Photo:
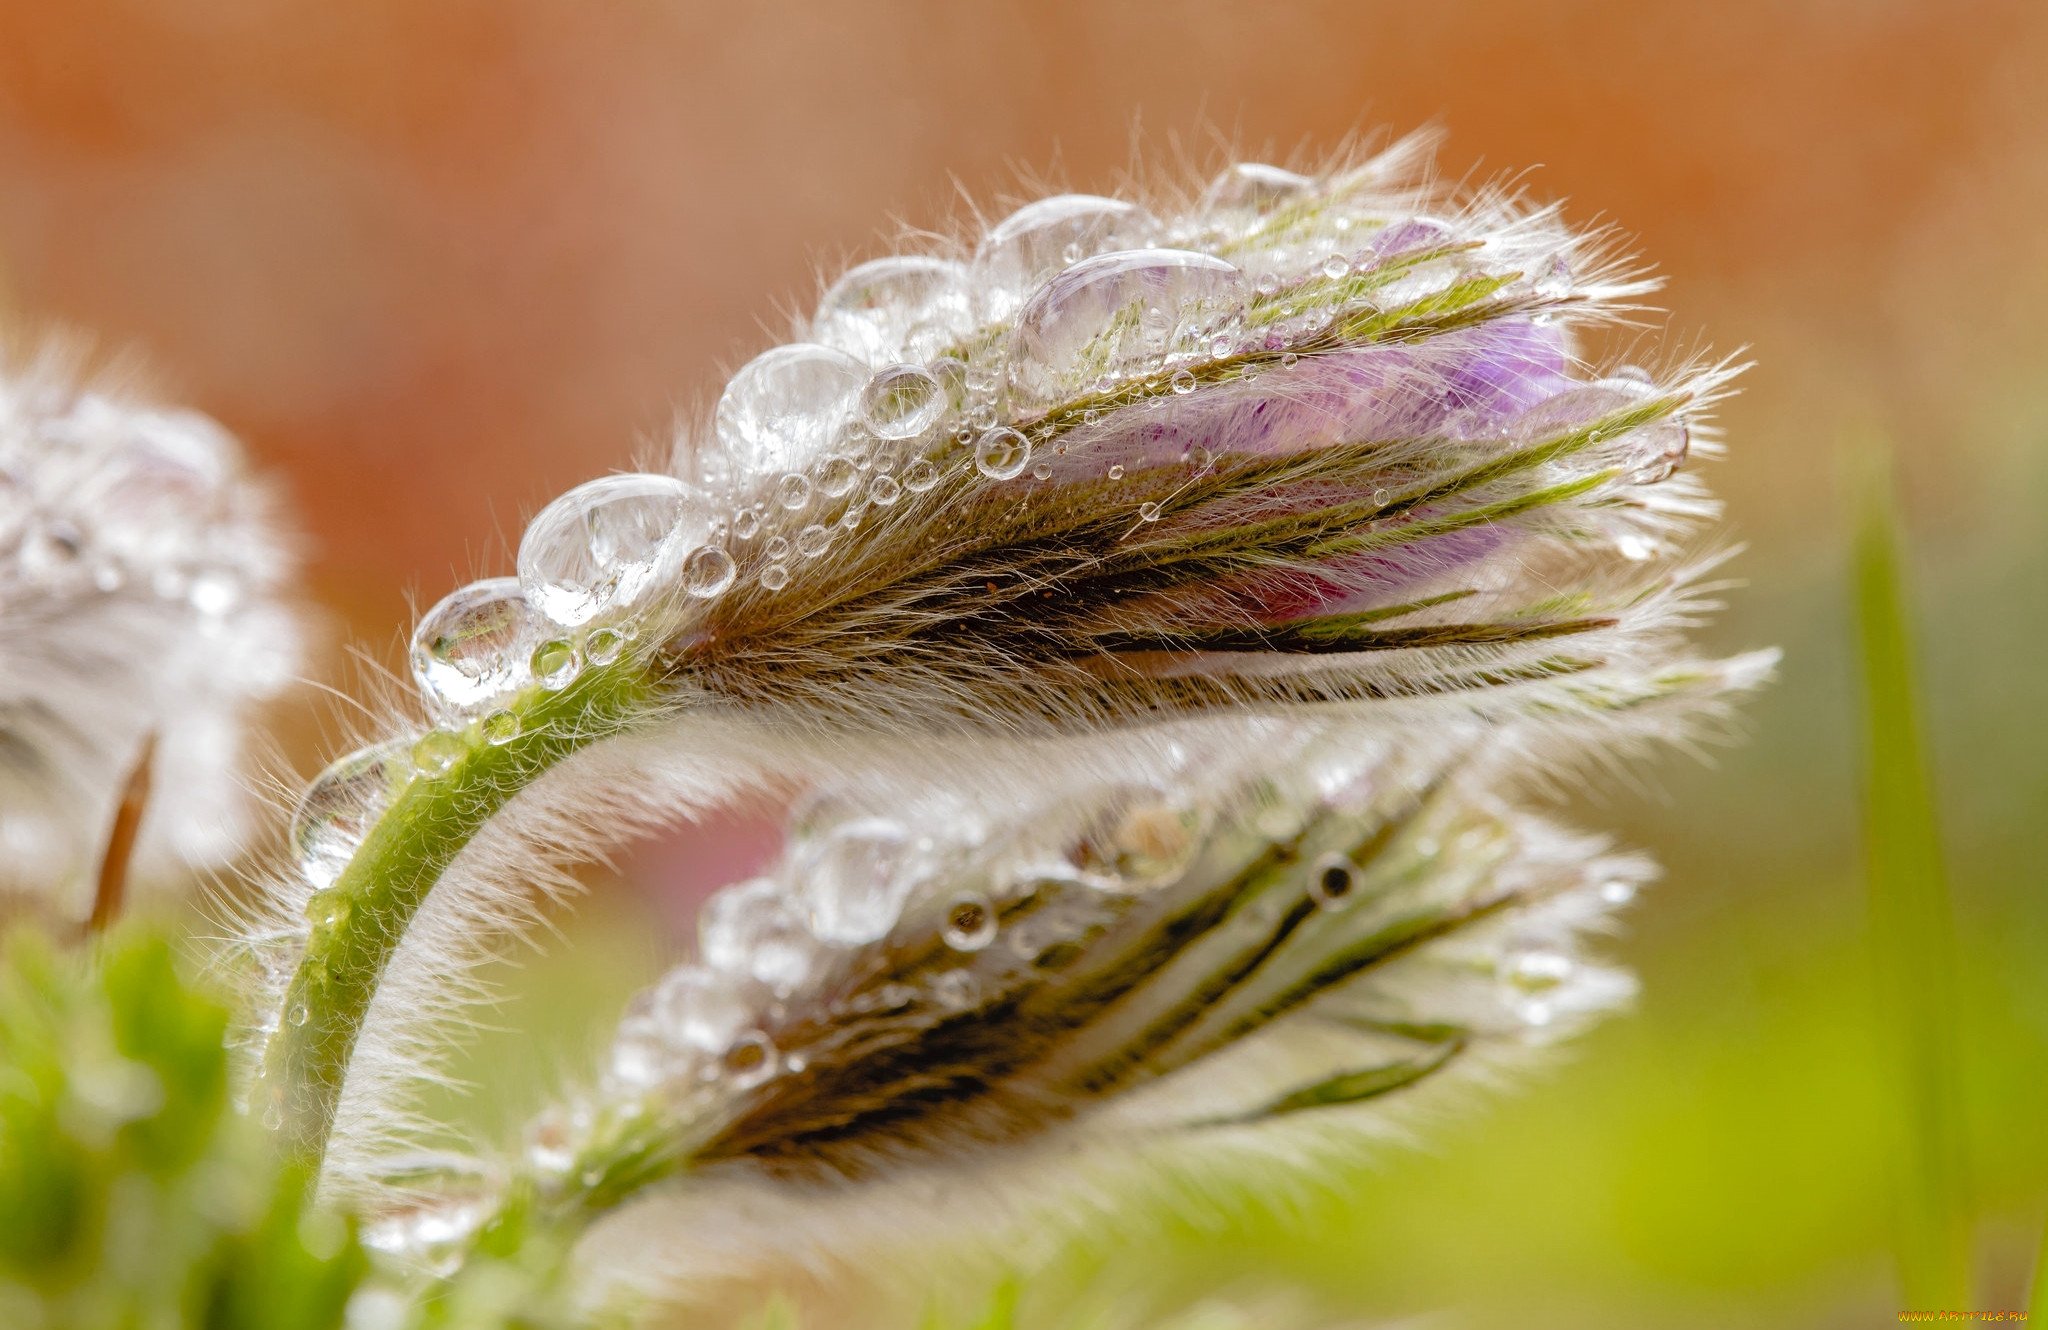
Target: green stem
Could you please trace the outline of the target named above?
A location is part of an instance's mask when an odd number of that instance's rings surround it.
[[[1907,1307],[1964,1309],[1970,1305],[1972,1216],[1959,1037],[1963,1016],[1952,913],[1945,882],[1929,760],[1922,742],[1911,624],[1904,593],[1889,471],[1882,452],[1871,457],[1855,561],[1864,695],[1864,808],[1871,933],[1881,1003],[1880,1014],[1899,1081],[1903,1139],[1898,1215],[1901,1280]]]
[[[463,733],[464,747],[452,766],[438,776],[414,775],[368,833],[333,887],[317,896],[310,912],[316,921],[285,998],[282,1022],[268,1049],[263,1074],[265,1119],[279,1131],[285,1154],[316,1168],[323,1157],[349,1065],[366,1014],[389,961],[431,891],[460,851],[507,802],[558,762],[588,744],[621,732],[658,704],[657,688],[643,661],[629,652],[611,665],[588,668],[561,690],[528,689],[507,708],[519,721],[519,732],[507,742],[491,743],[474,724]]]

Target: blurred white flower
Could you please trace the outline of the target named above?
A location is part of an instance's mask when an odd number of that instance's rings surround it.
[[[268,495],[246,471],[238,446],[215,422],[194,413],[153,405],[111,382],[80,381],[73,356],[48,348],[0,370],[0,888],[45,894],[65,913],[83,914],[116,805],[145,744],[153,742],[151,793],[130,869],[139,882],[162,882],[222,864],[240,849],[252,819],[242,766],[252,708],[294,678],[301,650],[301,627],[277,597],[292,565]]]

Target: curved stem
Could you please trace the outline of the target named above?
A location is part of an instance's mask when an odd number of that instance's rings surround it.
[[[529,689],[508,708],[521,724],[515,738],[492,744],[472,724],[462,736],[466,747],[445,773],[413,776],[371,829],[334,885],[315,898],[313,928],[284,1000],[284,1016],[267,1052],[263,1072],[265,1121],[279,1131],[285,1154],[316,1168],[323,1157],[352,1054],[384,970],[421,906],[459,852],[512,797],[573,751],[627,729],[658,702],[656,684],[643,661],[628,653],[610,666],[590,667],[561,690]]]

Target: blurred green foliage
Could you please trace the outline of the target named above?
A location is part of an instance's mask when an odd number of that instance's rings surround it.
[[[226,1006],[182,977],[168,942],[148,932],[128,931],[98,944],[91,955],[64,953],[36,934],[15,934],[0,957],[0,1324],[12,1330],[327,1330],[341,1324],[344,1308],[368,1265],[348,1222],[308,1206],[304,1177],[272,1166],[254,1128],[230,1103]]]

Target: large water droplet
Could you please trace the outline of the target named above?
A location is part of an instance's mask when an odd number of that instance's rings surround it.
[[[908,894],[923,871],[923,842],[898,823],[883,818],[859,818],[834,827],[801,846],[792,863],[789,876],[809,915],[813,931],[827,941],[851,946],[882,938],[895,924]]]
[[[863,422],[876,437],[888,440],[913,438],[924,433],[938,421],[946,406],[945,394],[937,379],[925,369],[915,365],[899,364],[879,370],[863,390],[861,405]]]
[[[1316,192],[1317,182],[1312,178],[1265,163],[1245,162],[1232,165],[1219,174],[1204,191],[1199,206],[1204,212],[1247,211],[1260,215],[1268,214],[1284,206],[1308,199]]]
[[[752,1011],[734,980],[696,966],[686,966],[671,972],[656,985],[651,994],[653,1014],[673,1042],[712,1053],[723,1053],[747,1025]]]
[[[294,813],[289,832],[291,850],[304,878],[316,889],[328,888],[340,875],[365,835],[411,776],[410,742],[398,740],[360,749],[335,761],[311,782]]]
[[[798,343],[774,348],[739,369],[717,403],[715,423],[730,474],[723,479],[731,484],[804,468],[829,447],[847,421],[870,374],[865,363],[846,352],[813,343]]]
[[[706,901],[699,916],[699,950],[704,962],[721,970],[753,977],[784,993],[808,978],[817,946],[790,892],[773,879],[761,878],[721,890]]]
[[[550,503],[528,526],[517,555],[519,578],[530,604],[555,623],[573,627],[603,615],[622,614],[660,593],[682,556],[705,542],[710,530],[710,512],[704,497],[671,476],[647,474],[607,476],[578,486]]]
[[[1032,202],[993,226],[975,253],[974,268],[989,307],[981,312],[988,318],[1006,317],[1036,287],[1055,272],[1079,259],[1110,249],[1144,243],[1156,233],[1158,224],[1150,214],[1133,204],[1099,196],[1067,194]]]
[[[477,709],[523,687],[529,679],[528,661],[539,630],[517,578],[495,578],[476,582],[450,593],[422,616],[413,634],[410,656],[412,671],[425,698],[451,713]]]
[[[1080,262],[1058,274],[1034,295],[1019,314],[1009,375],[1014,404],[1024,409],[1043,409],[1082,391],[1103,377],[1155,372],[1176,352],[1190,352],[1240,324],[1249,290],[1243,272],[1222,259],[1188,250],[1155,249],[1111,252]]]
[[[962,265],[930,256],[907,255],[880,258],[849,270],[823,295],[812,322],[811,340],[879,366],[893,361],[929,359],[972,328],[967,271]]]

